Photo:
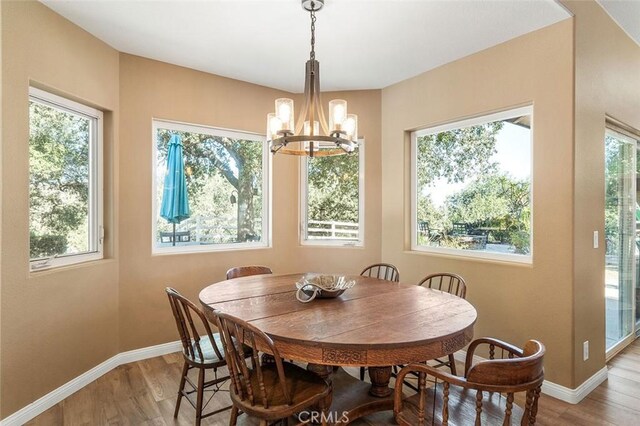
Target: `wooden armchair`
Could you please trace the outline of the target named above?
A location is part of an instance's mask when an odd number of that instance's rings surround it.
[[[226,365],[220,334],[212,332],[209,323],[201,310],[194,304],[173,288],[167,287],[166,290],[182,344],[184,362],[174,414],[175,418],[178,414],[183,396],[196,409],[196,425],[200,425],[202,419],[230,408],[230,406],[204,414],[203,412],[206,405],[203,401],[204,390],[212,388],[214,396],[218,391],[223,382],[229,379],[229,376],[218,376],[218,369]],[[188,376],[188,371],[194,368],[198,369],[198,384],[193,383]],[[205,369],[211,369],[214,373],[213,379],[205,381]],[[192,401],[190,396],[196,392],[196,402]],[[190,384],[191,390],[185,390],[186,383]]]
[[[533,340],[526,341],[523,350],[493,338],[480,338],[470,344],[466,357],[464,377],[459,377],[423,364],[410,364],[400,371],[395,389],[394,416],[398,424],[408,426],[429,425],[459,425],[478,424],[495,425],[499,424],[508,425],[512,424],[531,425],[535,424],[541,387],[544,379],[543,362],[545,348],[540,342]],[[418,374],[418,393],[403,400],[403,381],[406,375],[413,372]],[[488,345],[490,359],[473,364],[473,356],[478,345]],[[524,409],[514,404],[514,393],[522,392],[526,394]],[[495,359],[496,348],[500,349],[503,358]],[[434,378],[433,382],[427,380],[428,376]]]
[[[385,263],[377,263],[379,264],[374,264],[367,267],[359,274],[362,276],[366,276],[394,282],[399,282],[399,273],[397,268],[393,265]]]
[[[227,280],[235,278],[243,277],[247,276],[265,274],[273,274],[272,270],[268,267],[262,266],[244,266],[240,267],[235,267],[228,270],[226,274],[226,278]]]
[[[321,412],[322,425],[326,425],[328,410],[331,404],[331,389],[327,382],[314,373],[282,360],[272,340],[259,329],[240,319],[216,310],[215,312],[223,338],[223,345],[226,353],[231,379],[230,394],[233,405],[230,420],[230,425],[236,424],[239,411],[260,419],[260,424],[265,425],[276,420],[287,419],[297,412],[313,409]],[[259,361],[258,350],[273,354],[272,361],[266,363]],[[252,355],[248,364],[243,343],[251,349]],[[309,423],[302,420],[301,425]]]

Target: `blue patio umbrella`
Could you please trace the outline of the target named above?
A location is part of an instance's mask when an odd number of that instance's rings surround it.
[[[173,244],[175,247],[176,235],[176,224],[190,217],[190,213],[184,167],[182,148],[182,144],[180,136],[175,134],[171,136],[168,147],[167,165],[167,169],[165,177],[163,194],[160,212],[160,216],[173,225]]]

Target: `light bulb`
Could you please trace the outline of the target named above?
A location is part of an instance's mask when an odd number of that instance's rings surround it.
[[[277,139],[279,137],[278,133],[282,128],[282,123],[280,119],[273,113],[269,113],[267,117],[267,137],[271,140]]]
[[[294,127],[293,114],[293,109],[294,105],[292,99],[284,98],[276,99],[275,104],[276,115],[280,120],[282,124],[282,131],[293,131]]]
[[[306,135],[310,135],[315,136],[319,135],[319,123],[318,121],[314,121],[313,129],[311,129],[309,122],[310,121],[305,121],[304,124],[304,134]],[[313,130],[313,133],[310,132]]]
[[[283,103],[279,106],[278,117],[281,121],[286,122],[288,122],[290,118],[290,113],[291,113],[289,105]]]
[[[347,101],[339,99],[336,99],[329,102],[329,115],[330,121],[329,125],[331,131],[339,131],[341,130],[347,115]]]
[[[358,136],[357,131],[357,114],[348,114],[343,126],[343,130],[345,131],[346,135],[346,139],[353,141],[357,141]]]

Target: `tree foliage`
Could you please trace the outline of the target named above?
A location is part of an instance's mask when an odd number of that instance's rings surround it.
[[[359,162],[358,153],[326,157],[316,157],[308,159],[308,215],[311,220],[325,221],[358,222],[359,186]]]
[[[490,160],[496,152],[496,136],[505,123],[499,121],[481,125],[473,126],[419,137],[417,143],[417,156],[418,166],[417,175],[419,188],[423,188],[433,183],[440,178],[446,179],[448,183],[461,182],[470,176],[490,173],[496,170],[496,163]]]
[[[504,122],[500,121],[481,125],[458,129],[419,137],[417,143],[417,173],[418,195],[417,210],[418,222],[426,223],[430,228],[439,230],[441,237],[437,243],[456,246],[456,240],[449,237],[454,223],[463,223],[469,228],[469,232],[487,232],[494,241],[512,245],[517,253],[528,253],[530,246],[530,180],[518,180],[498,170],[498,164],[492,158],[496,152],[497,135],[504,126]],[[439,182],[456,183],[469,182],[460,191],[448,196],[443,206],[436,206],[429,194],[430,189]]]
[[[237,226],[234,241],[241,242],[260,239],[261,230],[257,228],[256,218],[260,218],[262,210],[262,145],[253,141],[189,132],[178,132],[182,138],[184,162],[188,194],[195,214],[211,214],[221,217],[228,216],[235,209]],[[168,153],[168,143],[172,131],[161,129],[158,132],[158,156],[159,166],[165,163]],[[235,196],[236,203],[230,203],[231,194]],[[234,189],[238,196],[233,194]]]
[[[88,250],[89,153],[90,121],[86,118],[32,101],[30,107],[29,163],[30,169],[30,244],[31,258],[36,258],[71,252],[82,252]]]
[[[630,177],[635,176],[636,172],[633,168],[636,154],[635,147],[631,144],[622,142],[607,133],[605,140],[605,224],[606,254],[611,255],[618,255],[621,247],[625,247],[624,239],[628,237],[627,233],[621,233],[620,230],[626,228],[622,218],[627,218],[632,224],[636,222],[637,207],[630,204],[627,194],[631,187]]]
[[[487,176],[481,176],[461,191],[449,197],[446,202],[447,208],[452,221],[466,223],[475,228],[494,228],[492,237],[500,242],[512,244],[518,253],[527,254],[530,248],[529,240],[531,212],[530,207],[530,184],[528,180],[516,180],[505,174],[495,173]]]

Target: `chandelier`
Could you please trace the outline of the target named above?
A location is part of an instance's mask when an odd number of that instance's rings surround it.
[[[331,156],[354,152],[358,144],[357,121],[357,115],[347,113],[347,101],[340,99],[334,99],[329,102],[329,120],[327,124],[321,100],[319,73],[319,63],[315,58],[315,12],[319,11],[324,5],[324,0],[302,0],[302,7],[310,12],[311,22],[311,45],[310,58],[306,63],[304,95],[304,103],[297,121],[294,123],[294,103],[292,99],[286,98],[275,99],[275,113],[269,113],[267,117],[267,139],[272,153],[280,153],[303,156]]]

